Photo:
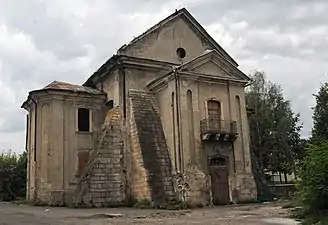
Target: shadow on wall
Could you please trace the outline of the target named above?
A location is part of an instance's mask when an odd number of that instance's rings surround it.
[[[147,180],[150,193],[151,200],[156,203],[159,203],[173,196],[172,196],[174,192],[172,178],[172,168],[171,161],[164,134],[162,124],[154,98],[151,93],[142,92],[143,91],[138,92],[130,92],[130,96],[134,114],[134,118],[138,136],[140,148],[140,152],[144,168],[146,171]]]

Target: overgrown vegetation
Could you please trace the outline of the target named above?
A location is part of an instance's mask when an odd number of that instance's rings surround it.
[[[299,192],[300,198],[302,202],[306,205],[310,206],[311,210],[321,210],[328,209],[328,141],[320,143],[312,144],[311,143],[307,149],[307,154],[302,163],[300,170]]]
[[[298,185],[299,194],[298,192],[299,201],[302,205],[302,208],[295,209],[294,213],[296,217],[303,219],[303,224],[328,224],[328,83],[324,83],[321,87],[317,94],[315,94],[316,104],[314,108],[312,136],[306,149],[306,155],[299,167],[299,179]]]
[[[9,201],[17,199],[21,199],[25,198],[26,188],[26,176],[27,160],[27,156],[26,152],[19,154],[13,154],[10,152],[6,153],[1,153],[0,156],[0,201]]]
[[[266,171],[275,173],[278,172],[285,174],[295,173],[297,164],[303,156],[304,150],[304,142],[300,136],[300,131],[302,127],[300,123],[299,116],[293,112],[289,101],[284,99],[282,88],[278,85],[269,81],[263,72],[256,71],[251,77],[252,83],[246,92],[246,103],[249,108],[253,110],[253,115],[249,116],[250,132],[250,146],[253,158],[253,162],[256,181],[258,188],[258,199],[268,200],[273,197],[266,186],[266,180],[264,175]]]
[[[311,136],[312,141],[314,141],[318,142],[328,140],[328,83],[324,83],[320,88],[320,89],[317,94],[313,94],[316,100],[316,104],[314,108],[313,117],[313,121],[312,138]]]

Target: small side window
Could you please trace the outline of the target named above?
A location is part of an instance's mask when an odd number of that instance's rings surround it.
[[[90,110],[86,108],[79,108],[78,111],[78,131],[87,132],[91,131],[90,130]]]
[[[106,102],[106,107],[107,105],[108,109],[110,109],[114,108],[114,101],[112,100],[110,100]]]

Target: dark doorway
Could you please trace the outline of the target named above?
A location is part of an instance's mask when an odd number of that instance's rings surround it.
[[[215,205],[222,205],[229,204],[230,201],[229,194],[228,171],[227,158],[222,156],[217,156],[215,157],[211,157],[209,160],[209,170],[211,178],[211,184],[213,203]]]

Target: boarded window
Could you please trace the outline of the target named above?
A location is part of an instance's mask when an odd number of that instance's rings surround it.
[[[78,131],[90,132],[90,110],[85,108],[79,108],[78,111]]]
[[[219,101],[211,100],[209,101],[208,102],[208,113],[209,119],[216,120],[216,121],[221,120],[221,106]]]
[[[221,125],[222,127],[221,120],[221,105],[219,101],[211,100],[207,102],[208,104],[208,116],[210,129],[217,131],[217,132],[222,130]]]
[[[89,160],[89,151],[82,151],[78,153],[78,174],[81,175],[82,175],[83,172]]]

